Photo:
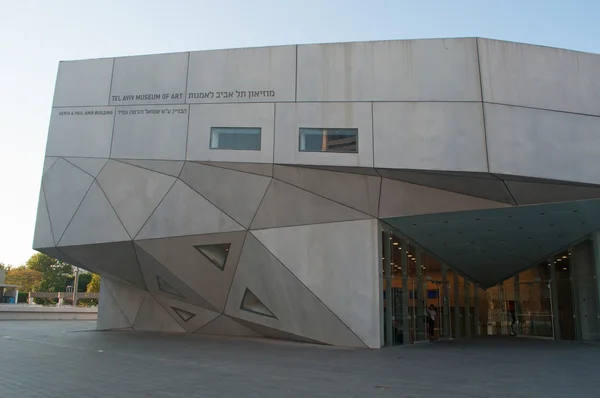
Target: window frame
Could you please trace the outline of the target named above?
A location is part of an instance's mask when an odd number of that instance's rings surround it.
[[[237,127],[211,126],[210,130],[209,139],[209,150],[219,150],[242,151],[262,151],[262,127],[246,127],[248,126],[241,127]],[[259,141],[259,145],[257,149],[237,148],[225,148],[213,147],[213,129],[224,129],[247,130],[258,130]]]
[[[338,127],[326,127],[328,128],[320,127],[299,127],[298,132],[298,151],[302,153],[318,153],[341,154],[359,154],[359,128],[353,128],[355,127],[350,128],[346,127],[342,128]],[[356,151],[349,152],[331,151],[326,151],[318,150],[320,151],[310,150],[301,150],[302,144],[302,130],[351,130],[356,131]]]

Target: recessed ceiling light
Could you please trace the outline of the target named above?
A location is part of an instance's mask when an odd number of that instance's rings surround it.
[[[563,259],[567,259],[569,257],[565,255],[566,256],[562,256]]]
[[[395,246],[398,246],[400,244],[397,242],[393,242],[394,247]]]

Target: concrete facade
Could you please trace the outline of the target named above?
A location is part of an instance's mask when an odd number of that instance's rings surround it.
[[[303,45],[195,52],[60,62],[50,123],[33,248],[104,276],[98,325],[100,329],[158,330],[185,333],[261,336],[347,346],[377,348],[383,345],[381,239],[382,223],[405,234],[473,282],[484,287],[492,286],[600,228],[600,62],[600,55],[474,38]],[[300,128],[357,129],[356,153],[299,151]],[[259,149],[211,149],[212,128],[260,128]],[[577,256],[592,271],[594,256]]]

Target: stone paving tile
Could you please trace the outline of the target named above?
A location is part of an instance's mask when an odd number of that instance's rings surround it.
[[[1,321],[0,326],[0,356],[5,367],[0,373],[0,397],[38,398],[57,397],[115,398],[230,397],[445,397],[453,398],[556,397],[600,397],[600,379],[597,375],[600,364],[600,346],[594,345],[519,339],[483,339],[391,348],[377,350],[332,348],[258,339],[247,340],[218,337],[126,332],[94,332],[95,323],[83,321]]]

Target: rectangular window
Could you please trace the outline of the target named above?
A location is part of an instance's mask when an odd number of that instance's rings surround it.
[[[314,128],[300,128],[300,151],[309,152],[323,152],[346,153],[358,153],[358,148],[357,141],[358,129],[336,129]]]
[[[260,150],[261,146],[261,128],[231,127],[212,127],[211,130],[210,145],[210,149],[246,150]]]

